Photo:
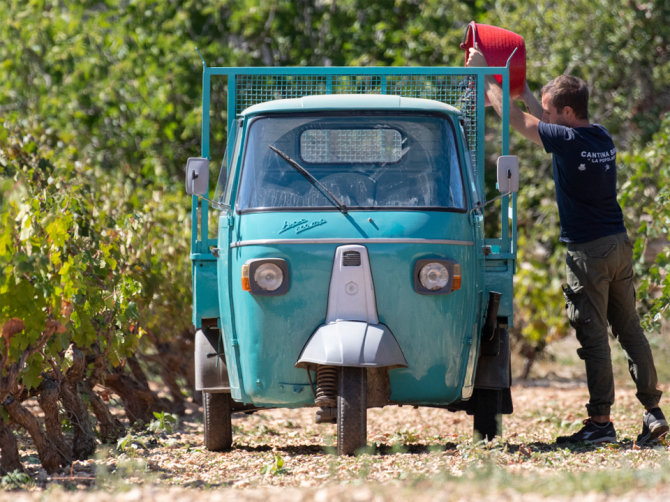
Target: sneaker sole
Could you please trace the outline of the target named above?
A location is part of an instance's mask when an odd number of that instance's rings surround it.
[[[652,431],[648,432],[644,437],[638,436],[637,441],[638,444],[644,444],[650,441],[656,440],[663,437],[667,434],[670,429],[669,425],[662,425],[657,427]]]
[[[658,427],[657,427],[653,430],[651,432],[647,441],[655,440],[660,438],[666,435],[670,429],[669,425],[662,425]]]
[[[617,441],[617,437],[603,437],[605,438],[600,438],[596,440],[589,441],[589,440],[583,442],[591,444],[609,443],[613,443]]]
[[[585,444],[590,444],[613,443],[617,443],[617,437],[604,437],[594,440],[582,440],[574,442],[566,441],[562,442],[556,441],[556,444],[561,445],[574,445],[582,443]]]

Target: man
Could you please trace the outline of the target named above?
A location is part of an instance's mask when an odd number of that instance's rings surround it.
[[[642,329],[636,312],[632,262],[633,247],[627,235],[616,193],[616,151],[611,137],[604,127],[588,122],[588,88],[580,78],[564,75],[556,78],[542,88],[542,105],[534,97],[527,86],[521,98],[530,113],[525,113],[510,99],[509,123],[515,130],[553,155],[553,171],[561,228],[561,241],[568,244],[566,261],[568,286],[564,286],[568,315],[581,346],[577,353],[585,362],[590,401],[586,406],[589,417],[581,430],[570,436],[557,437],[557,444],[581,443],[599,443],[616,441],[616,431],[610,419],[610,409],[614,401],[614,383],[608,334],[608,324],[626,352],[630,373],[637,387],[637,397],[645,408],[642,433],[637,438],[638,444],[653,440],[666,434],[670,428],[658,404],[662,393],[657,388],[657,376],[650,347]],[[502,90],[491,74],[485,78],[485,90],[497,114],[502,115]],[[487,66],[485,58],[476,46],[470,49],[468,66]]]

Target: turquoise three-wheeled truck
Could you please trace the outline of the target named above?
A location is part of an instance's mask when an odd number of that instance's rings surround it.
[[[337,424],[337,453],[352,454],[366,446],[367,408],[394,405],[428,406],[473,414],[475,435],[490,439],[501,432],[500,415],[511,413],[509,328],[513,321],[513,278],[516,255],[516,193],[518,189],[518,160],[508,155],[509,67],[483,68],[413,67],[209,68],[203,59],[202,157],[187,160],[186,188],[192,199],[193,322],[197,330],[195,344],[196,385],[203,393],[205,446],[213,451],[232,447],[231,412],[274,408],[315,407],[316,422]],[[497,238],[484,238],[484,75],[502,75],[504,102],[498,175],[501,232]],[[209,194],[211,78],[227,78],[228,141],[216,192]],[[211,239],[208,224],[211,210],[218,213],[218,236]]]

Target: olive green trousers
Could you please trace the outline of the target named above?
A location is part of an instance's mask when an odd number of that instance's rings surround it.
[[[650,346],[642,328],[636,309],[636,297],[633,281],[633,246],[625,232],[579,244],[569,243],[566,260],[568,285],[563,287],[570,324],[576,329],[576,336],[581,345],[577,355],[585,362],[590,401],[586,406],[589,416],[608,415],[615,398],[614,381],[608,330],[609,325],[614,336],[620,343],[628,360],[629,371],[637,387],[636,396],[645,407],[653,407],[659,403],[662,392],[657,389],[657,375]]]

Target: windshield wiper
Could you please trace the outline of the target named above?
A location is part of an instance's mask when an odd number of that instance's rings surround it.
[[[342,213],[346,215],[348,212],[347,207],[331,192],[309,172],[294,160],[283,152],[272,146],[268,147],[277,154],[304,177],[314,186],[320,189],[323,193],[328,195]]]

